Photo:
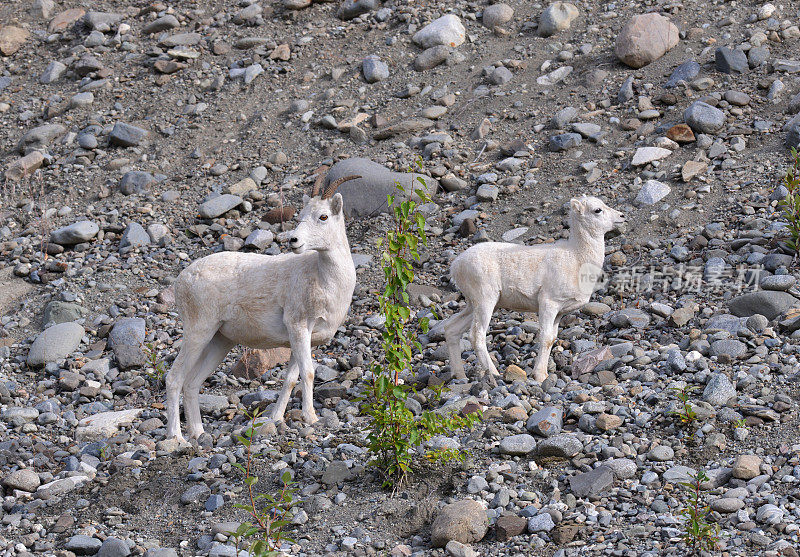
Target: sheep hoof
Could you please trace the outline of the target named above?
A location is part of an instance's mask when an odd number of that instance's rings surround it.
[[[314,414],[310,414],[312,415],[308,415],[304,416],[304,420],[308,425],[312,425],[318,422],[319,418]]]

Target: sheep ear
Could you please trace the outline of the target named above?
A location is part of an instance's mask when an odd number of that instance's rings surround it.
[[[580,214],[583,214],[585,210],[585,205],[580,199],[573,198],[570,202],[570,206],[572,210]]]
[[[343,199],[341,193],[336,193],[331,199],[331,210],[333,214],[337,214],[341,213],[343,206]]]
[[[304,194],[303,197],[303,204],[304,206],[308,204],[308,203],[311,199],[311,197],[306,194]]]

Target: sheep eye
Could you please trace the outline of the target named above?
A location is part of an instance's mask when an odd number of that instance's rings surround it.
[[[320,215],[319,219],[323,221],[326,221],[328,219],[328,215],[322,214],[324,215]]]
[[[596,208],[594,212],[597,214],[601,213],[602,211],[602,209],[600,208]]]

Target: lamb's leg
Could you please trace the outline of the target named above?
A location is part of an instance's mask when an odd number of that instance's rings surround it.
[[[473,309],[470,303],[467,302],[466,308],[460,312],[450,317],[444,324],[444,329],[449,356],[450,369],[453,377],[459,379],[465,379],[466,376],[461,355],[460,341],[463,335],[469,328],[473,315]]]
[[[534,379],[542,383],[547,377],[547,371],[550,353],[557,336],[558,321],[560,321],[558,313],[558,306],[552,303],[540,303],[539,316],[540,329],[539,338],[540,347],[534,365]]]
[[[183,390],[184,412],[186,417],[187,427],[190,437],[198,438],[204,431],[199,405],[199,391],[204,382],[217,368],[235,344],[223,336],[218,332],[206,347],[194,368],[192,373],[184,385]]]
[[[495,376],[500,376],[492,361],[487,348],[486,338],[492,314],[495,306],[496,300],[482,300],[480,304],[476,306],[473,312],[473,316],[471,332],[471,340],[479,363],[488,375],[489,383],[496,384]]]
[[[212,338],[217,326],[210,330],[195,330],[185,325],[183,342],[179,353],[165,379],[166,389],[167,425],[167,438],[176,438],[183,441],[180,425],[180,406],[179,395],[185,383],[191,375],[196,363],[201,357],[206,346]]]
[[[285,412],[287,406],[293,390],[297,383],[299,372],[299,368],[296,361],[294,348],[286,369],[286,376],[284,380],[284,384],[278,399],[274,406],[270,419],[276,422],[283,421]]]

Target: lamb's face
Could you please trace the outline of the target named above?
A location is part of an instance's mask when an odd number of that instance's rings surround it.
[[[308,250],[325,251],[331,249],[335,243],[339,241],[339,230],[343,225],[343,215],[342,211],[343,201],[341,194],[336,193],[332,198],[326,199],[304,195],[303,199],[304,207],[299,216],[299,223],[290,236],[289,245],[293,252],[298,254]]]
[[[604,234],[625,222],[625,218],[624,214],[608,206],[598,198],[585,196],[577,199],[572,199],[570,203],[570,214],[577,224],[595,234]]]

